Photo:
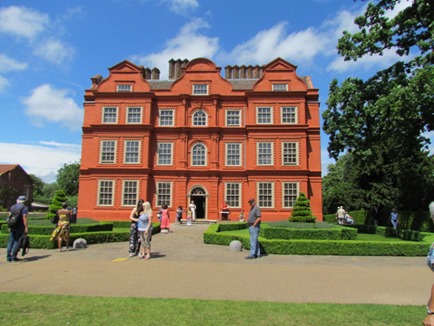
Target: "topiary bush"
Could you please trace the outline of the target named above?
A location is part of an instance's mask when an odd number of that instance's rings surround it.
[[[304,222],[313,223],[316,221],[316,217],[312,215],[312,212],[310,206],[310,202],[307,198],[303,192],[301,192],[298,197],[295,203],[293,208],[292,215],[289,219],[290,222]]]

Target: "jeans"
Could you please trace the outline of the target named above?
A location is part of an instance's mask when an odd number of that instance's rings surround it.
[[[260,229],[260,227],[256,226],[257,227],[251,226],[249,227],[250,241],[250,252],[249,254],[251,257],[256,256],[254,257],[259,257],[260,255],[260,250],[258,238]]]
[[[12,261],[17,260],[17,255],[19,251],[20,247],[19,246],[19,241],[20,237],[24,234],[24,228],[19,228],[21,229],[10,229],[10,232],[7,247],[7,261]]]

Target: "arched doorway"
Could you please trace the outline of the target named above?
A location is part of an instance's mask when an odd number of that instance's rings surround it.
[[[207,203],[206,199],[207,199],[206,191],[201,187],[199,186],[195,186],[197,187],[192,188],[190,195],[190,201],[194,201],[194,202],[196,206],[196,218],[201,219],[205,219],[207,216],[207,208],[206,210]]]

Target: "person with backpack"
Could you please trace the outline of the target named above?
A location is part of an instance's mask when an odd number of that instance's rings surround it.
[[[431,289],[430,297],[427,304],[426,309],[427,307],[427,314],[424,320],[423,321],[423,325],[426,326],[433,326],[434,324],[434,284],[432,284]],[[434,271],[434,243],[432,243],[431,247],[426,259],[427,264],[429,268],[433,271]],[[434,201],[432,201],[429,205],[429,207],[428,207],[431,219],[434,224]]]
[[[16,262],[22,260],[17,257],[20,248],[20,244],[19,240],[23,235],[28,233],[28,208],[23,204],[26,200],[26,196],[19,196],[17,200],[15,205],[11,206],[10,210],[10,215],[8,219],[9,237],[7,245],[7,258],[6,256],[8,262]]]

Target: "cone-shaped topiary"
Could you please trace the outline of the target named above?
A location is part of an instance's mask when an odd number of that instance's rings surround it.
[[[49,210],[46,215],[46,218],[50,220],[55,216],[58,210],[62,208],[62,203],[67,201],[67,197],[64,191],[62,190],[57,190],[54,197],[53,198],[52,202],[49,206]]]
[[[303,192],[301,192],[298,197],[294,205],[292,215],[289,219],[290,222],[305,222],[314,223],[316,219],[316,217],[312,215],[312,212],[310,206],[310,202],[307,198]]]

